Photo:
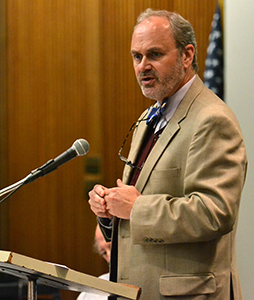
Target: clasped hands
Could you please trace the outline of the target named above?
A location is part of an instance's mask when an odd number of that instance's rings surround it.
[[[110,218],[110,219],[114,216],[124,219],[130,219],[131,212],[133,207],[134,203],[139,195],[141,195],[137,189],[133,186],[123,184],[123,183],[119,178],[117,181],[117,187],[111,188],[107,188],[101,185],[95,185],[93,189],[89,193],[90,198],[88,202],[92,211],[99,217],[106,218]]]

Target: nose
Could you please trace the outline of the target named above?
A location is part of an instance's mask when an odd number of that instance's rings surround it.
[[[139,73],[142,72],[147,71],[145,70],[150,70],[152,68],[151,64],[149,60],[146,56],[143,56],[142,59],[138,65],[137,65]]]
[[[109,264],[110,258],[110,250],[109,248],[106,252],[106,256],[105,259]]]

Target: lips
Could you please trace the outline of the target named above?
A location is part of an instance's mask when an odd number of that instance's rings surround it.
[[[153,85],[156,79],[155,77],[149,76],[144,76],[140,78],[140,83],[144,86],[149,86]]]

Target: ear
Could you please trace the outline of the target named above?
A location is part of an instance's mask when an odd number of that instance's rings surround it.
[[[183,56],[182,54],[184,68],[187,69],[192,65],[193,60],[195,52],[194,46],[190,44],[186,46],[184,51],[183,52]]]

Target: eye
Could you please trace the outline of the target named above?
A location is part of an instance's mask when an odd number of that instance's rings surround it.
[[[102,257],[107,255],[107,253],[104,249],[104,251],[102,251],[99,253]]]
[[[140,62],[142,59],[142,55],[137,53],[133,55],[133,60],[137,62]]]
[[[158,52],[152,52],[151,55],[153,59],[157,59],[161,57],[162,55],[162,53]]]

